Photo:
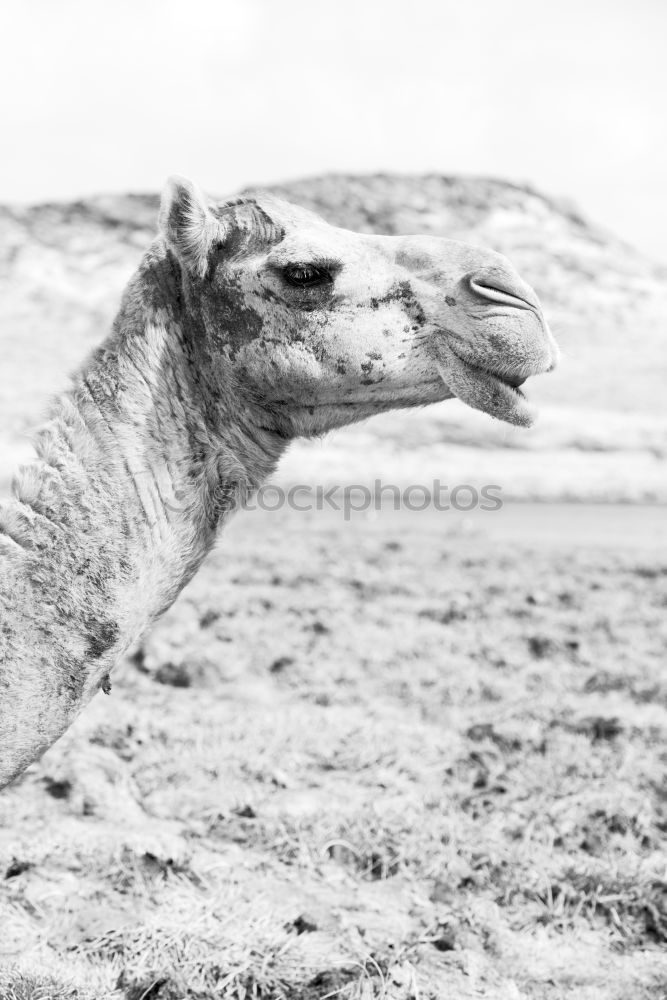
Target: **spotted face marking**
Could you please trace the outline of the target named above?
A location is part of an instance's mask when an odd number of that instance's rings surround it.
[[[388,303],[393,301],[401,304],[407,314],[415,325],[420,327],[424,325],[426,321],[426,314],[410,282],[405,279],[396,283],[388,292],[382,301]]]

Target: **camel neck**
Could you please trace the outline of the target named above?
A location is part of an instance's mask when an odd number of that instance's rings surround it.
[[[14,486],[14,498],[0,508],[0,679],[6,686],[0,708],[0,728],[22,740],[21,720],[37,741],[17,755],[26,762],[57,737],[105,679],[119,657],[172,602],[197,570],[239,495],[259,486],[276,465],[283,445],[279,438],[253,427],[253,413],[240,403],[236,408],[241,419],[233,419],[233,402],[222,389],[218,398],[198,369],[200,346],[195,342],[201,331],[186,313],[178,271],[159,248],[150,252],[128,288],[110,335],[73,379],[72,387],[53,404],[50,421],[36,438],[39,461],[23,470]],[[39,719],[24,720],[27,705],[41,707]]]
[[[178,587],[181,570],[188,579],[213,541],[217,528],[234,507],[234,498],[257,487],[274,469],[284,444],[261,430],[260,421],[242,402],[231,399],[224,385],[219,390],[211,385],[203,335],[197,317],[189,312],[177,264],[159,244],[149,252],[127,290],[110,336],[89,358],[56,416],[55,431],[65,452],[59,459],[67,466],[68,452],[83,474],[77,484],[85,493],[61,496],[64,508],[85,498],[92,514],[96,498],[117,503],[123,517],[123,532],[133,535],[136,551],[160,549],[166,541],[176,564],[165,573],[168,590]],[[47,460],[54,443],[54,422],[46,431]],[[102,520],[98,530],[109,531]]]

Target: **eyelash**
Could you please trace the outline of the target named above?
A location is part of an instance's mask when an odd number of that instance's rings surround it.
[[[326,266],[304,263],[289,265],[283,268],[283,276],[285,281],[293,287],[300,288],[310,288],[333,282],[333,277],[329,269]],[[312,274],[312,278],[303,280],[298,279],[295,275],[299,272],[304,272]]]

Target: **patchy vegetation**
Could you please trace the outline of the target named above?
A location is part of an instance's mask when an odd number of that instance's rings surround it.
[[[428,517],[330,520],[283,514],[262,519],[246,514],[232,526],[224,545],[113,680],[111,697],[99,694],[68,735],[0,799],[0,996],[5,1000],[172,1000],[194,998],[443,1000],[447,998],[659,1000],[667,982],[667,791],[665,787],[667,564],[625,552],[493,544]]]

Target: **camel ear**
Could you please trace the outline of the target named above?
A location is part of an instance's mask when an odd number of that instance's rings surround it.
[[[169,246],[187,269],[203,277],[206,272],[210,250],[221,237],[221,225],[211,211],[206,198],[196,185],[182,177],[172,176],[168,180],[162,195],[159,217],[159,228]]]

